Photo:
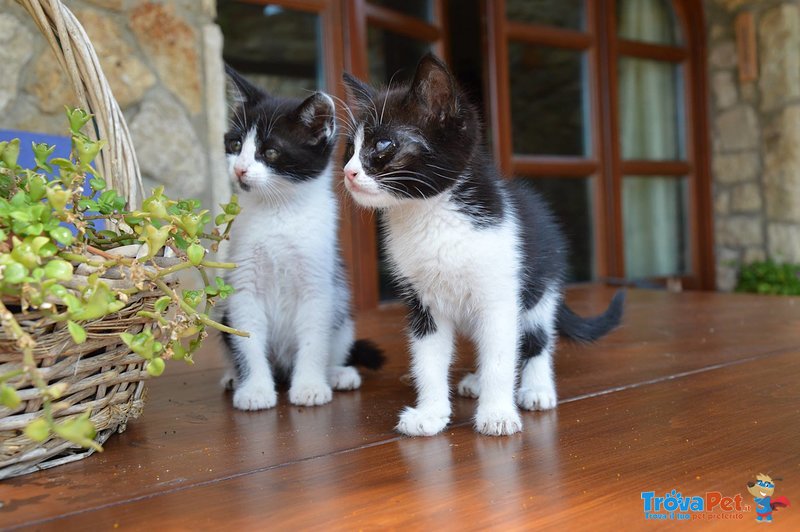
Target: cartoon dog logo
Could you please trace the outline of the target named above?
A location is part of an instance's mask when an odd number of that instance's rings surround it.
[[[787,497],[773,497],[775,486],[773,479],[769,475],[759,474],[756,481],[748,481],[747,488],[749,492],[754,498],[756,505],[757,522],[773,522],[772,513],[780,508],[791,506]]]

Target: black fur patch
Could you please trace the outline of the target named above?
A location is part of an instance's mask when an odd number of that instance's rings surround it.
[[[544,330],[540,328],[537,328],[532,331],[525,332],[521,340],[520,353],[520,358],[524,360],[535,357],[541,354],[548,342],[548,337]]]
[[[436,324],[427,307],[423,305],[414,291],[408,284],[402,283],[397,283],[401,285],[400,291],[408,309],[408,324],[409,330],[413,337],[419,339],[436,332],[437,329]]]
[[[506,211],[505,202],[501,188],[498,184],[499,175],[485,154],[480,154],[477,158],[478,171],[471,170],[453,189],[453,198],[461,212],[468,215],[473,224],[477,227],[486,227],[502,223]]]

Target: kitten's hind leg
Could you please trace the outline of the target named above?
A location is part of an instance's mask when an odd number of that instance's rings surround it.
[[[224,373],[220,381],[220,385],[224,390],[231,391],[235,389],[236,383],[236,371],[232,368],[227,368]]]
[[[557,401],[555,378],[553,368],[553,354],[555,350],[557,335],[555,326],[557,309],[560,299],[556,292],[551,290],[546,292],[534,308],[527,311],[523,319],[524,329],[521,351],[522,368],[519,388],[516,394],[516,400],[520,407],[529,410],[543,410],[555,408]]]
[[[469,373],[463,377],[457,386],[458,394],[464,397],[477,399],[480,395],[480,381],[476,373]]]
[[[354,325],[352,319],[347,318],[343,324],[334,330],[331,343],[331,364],[328,369],[328,379],[332,388],[336,390],[351,390],[358,389],[361,385],[361,378],[358,371],[354,367],[345,365],[351,348],[354,341]]]
[[[545,410],[555,408],[557,401],[555,382],[552,359],[552,355],[555,348],[555,334],[549,334],[540,329],[526,334],[524,345],[538,347],[522,354],[523,358],[526,357],[521,374],[520,385],[516,395],[517,402],[521,408],[528,410]]]

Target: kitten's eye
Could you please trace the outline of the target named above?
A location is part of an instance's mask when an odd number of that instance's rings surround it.
[[[346,146],[345,155],[346,160],[348,160],[352,158],[354,154],[354,146],[351,142]]]
[[[389,148],[393,147],[393,141],[386,139],[381,139],[376,142],[375,147],[377,154],[385,154]]]
[[[264,155],[265,159],[269,162],[273,162],[277,160],[279,156],[279,152],[277,150],[273,149],[270,148],[265,151]]]
[[[229,151],[234,152],[240,152],[242,145],[241,141],[237,140],[232,140],[228,142]]]

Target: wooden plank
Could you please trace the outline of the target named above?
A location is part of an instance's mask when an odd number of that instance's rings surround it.
[[[41,525],[42,530],[134,528],[180,529],[279,526],[284,529],[342,529],[419,527],[455,529],[462,528],[535,529],[568,525],[571,530],[652,529],[653,523],[645,520],[641,492],[652,491],[661,496],[673,489],[690,496],[716,491],[731,497],[741,493],[744,504],[754,504],[744,485],[764,470],[787,479],[778,483],[776,494],[800,501],[800,443],[795,430],[800,392],[800,352],[794,352],[564,404],[557,412],[525,414],[526,432],[509,438],[476,437],[466,422],[435,438],[399,438],[351,452],[329,455],[78,515]],[[790,508],[776,513],[775,520],[785,531],[800,528],[800,513]],[[755,514],[752,508],[738,520],[712,522],[726,529],[752,529]]]
[[[165,376],[151,381],[144,416],[130,423],[127,431],[110,439],[104,453],[76,463],[4,482],[0,494],[0,529],[38,520],[154,496],[303,461],[397,440],[393,429],[399,409],[414,400],[414,393],[402,378],[407,368],[407,347],[403,329],[403,308],[394,306],[358,316],[358,337],[373,337],[389,354],[388,366],[378,374],[366,373],[362,390],[335,394],[332,404],[304,409],[289,406],[284,392],[275,410],[253,413],[235,411],[218,385],[223,360],[218,343],[212,341],[197,357],[197,368],[170,365]],[[557,356],[557,374],[561,401],[570,401],[621,387],[634,386],[680,374],[759,357],[776,357],[781,352],[800,349],[800,299],[701,293],[678,294],[630,290],[624,326],[598,344],[583,347],[562,341]],[[605,308],[614,290],[596,287],[578,287],[569,292],[570,305],[581,314],[597,313]],[[473,366],[470,347],[462,344],[454,370],[453,383]],[[454,423],[468,423],[474,411],[474,401],[456,398]],[[534,417],[528,416],[527,432],[536,431]],[[563,405],[556,414],[562,417]]]
[[[505,33],[508,39],[534,45],[540,45],[579,50],[586,50],[594,44],[594,36],[582,31],[539,24],[524,23],[506,20]]]
[[[364,5],[364,10],[369,24],[414,39],[434,43],[442,37],[442,32],[440,28],[425,21],[385,7],[367,2]]]

